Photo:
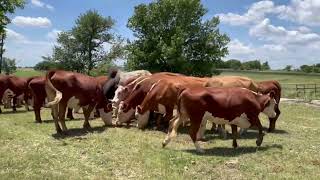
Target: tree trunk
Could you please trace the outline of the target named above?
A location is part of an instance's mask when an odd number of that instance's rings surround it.
[[[2,72],[2,66],[4,49],[3,50],[4,46],[4,43],[5,35],[6,34],[2,33],[0,39],[1,37],[0,42],[0,75]]]

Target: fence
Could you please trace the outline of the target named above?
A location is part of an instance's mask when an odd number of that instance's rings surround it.
[[[320,84],[316,84],[312,83],[306,84],[298,83],[300,84],[281,84],[283,90],[282,91],[282,97],[295,98],[295,97],[304,98],[309,98],[311,99],[320,98]]]

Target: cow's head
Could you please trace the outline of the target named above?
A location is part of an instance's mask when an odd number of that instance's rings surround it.
[[[117,116],[116,124],[118,125],[122,125],[120,124],[127,122],[133,118],[134,118],[134,116],[135,110],[133,109],[131,109],[125,112],[123,110],[123,105],[124,105],[123,101],[121,101],[119,106],[119,110]]]
[[[97,93],[95,101],[97,102],[96,105],[96,110],[97,108],[100,114],[101,119],[103,120],[106,125],[112,125],[112,111],[113,113],[112,105],[111,101],[110,101],[106,98],[105,97],[100,88],[97,88]]]
[[[267,115],[269,118],[273,118],[276,117],[275,107],[277,103],[276,102],[275,97],[274,99],[275,95],[275,93],[276,92],[272,91],[266,95],[264,96],[269,96],[265,102],[264,105],[263,113]]]
[[[112,98],[112,103],[115,105],[120,103],[122,101],[127,97],[129,93],[129,89],[127,87],[119,85],[115,92],[115,95],[113,99]]]

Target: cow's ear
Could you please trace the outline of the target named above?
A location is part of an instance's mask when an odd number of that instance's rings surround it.
[[[142,109],[140,105],[138,105],[137,108],[138,113],[141,114],[142,114],[141,111],[142,113]]]
[[[275,96],[275,92],[273,90],[269,92],[269,94],[270,98],[274,98]]]

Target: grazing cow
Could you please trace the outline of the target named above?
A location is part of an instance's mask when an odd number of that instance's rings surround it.
[[[274,91],[267,95],[258,94],[250,90],[243,88],[214,88],[196,87],[194,88],[187,88],[179,95],[178,102],[179,100],[178,106],[179,116],[170,126],[169,132],[166,138],[163,142],[163,147],[165,147],[170,141],[172,137],[176,136],[176,127],[185,119],[190,118],[191,125],[189,133],[198,152],[203,152],[197,141],[197,133],[199,130],[203,117],[208,118],[218,124],[230,124],[232,128],[233,142],[234,149],[238,146],[236,141],[237,133],[237,126],[244,128],[248,128],[255,125],[259,130],[259,134],[256,142],[257,146],[261,145],[263,138],[263,129],[258,116],[261,111],[269,117],[274,118],[276,114],[273,107],[277,104],[274,98]]]
[[[272,90],[275,94],[275,99],[277,103],[275,107],[276,117],[272,118],[269,118],[269,125],[268,132],[271,132],[275,130],[275,127],[276,121],[281,113],[279,109],[279,105],[281,96],[281,87],[279,82],[274,80],[269,80],[271,81],[262,81],[257,83],[259,87],[259,88],[258,92],[263,94],[267,94],[271,92]]]
[[[25,94],[28,94],[28,88],[27,83],[34,77],[26,78],[22,78],[14,76],[5,76],[1,75],[0,78],[0,99],[2,99],[4,92],[8,89],[10,89],[13,93],[14,94],[13,99],[13,105],[12,107],[13,111],[16,111],[17,101],[19,97],[20,96],[24,95],[23,98],[25,102],[26,111],[27,110],[29,110],[28,103],[28,98],[29,96]],[[1,108],[0,111],[1,113]]]
[[[85,128],[91,128],[88,120],[91,112],[95,108],[97,108],[103,121],[104,121],[106,125],[112,125],[112,107],[108,100],[111,98],[107,96],[113,93],[108,91],[115,89],[115,83],[115,79],[117,72],[111,72],[110,77],[100,80],[96,78],[77,73],[65,71],[59,70],[61,71],[51,71],[47,73],[45,86],[45,90],[49,101],[48,105],[52,107],[53,114],[57,133],[66,132],[67,128],[64,121],[64,117],[67,106],[77,105],[78,106],[82,106],[85,119],[83,126]],[[109,90],[105,91],[104,90],[101,85],[102,82],[108,83],[109,81],[113,82],[107,86]],[[59,120],[62,127],[62,131],[59,125],[58,120]],[[73,102],[68,101],[73,97]]]
[[[174,77],[161,79],[151,87],[149,91],[145,97],[142,103],[137,108],[139,114],[143,114],[150,111],[156,111],[164,115],[164,121],[165,125],[168,125],[169,121],[173,118],[173,111],[177,103],[177,99],[179,94],[184,88],[189,87],[194,87],[203,86],[209,80],[206,78],[200,78],[185,76],[176,76]]]
[[[179,74],[164,72],[160,72],[162,73],[156,73],[146,77],[141,77],[131,83],[124,88],[126,94],[125,98],[122,103],[118,114],[119,118],[117,118],[117,124],[126,123],[135,112],[136,107],[141,104],[144,98],[149,91],[153,84],[157,82],[162,79],[168,79],[176,77],[183,76],[184,75]],[[138,123],[138,128],[142,128],[146,126],[147,122],[149,111],[148,110],[147,114],[141,115],[140,114],[138,119],[137,117]],[[124,114],[127,113],[129,114]],[[127,118],[122,118],[125,117]]]
[[[30,91],[32,99],[33,99],[33,108],[35,116],[35,122],[38,123],[42,123],[40,109],[44,106],[46,97],[47,97],[45,89],[45,80],[46,80],[45,76],[37,76],[39,77],[35,77],[28,83],[28,87]],[[66,116],[66,117],[70,119],[74,119],[72,112],[72,108],[68,108],[68,110]]]
[[[4,93],[8,88],[8,80],[9,76],[5,75],[1,75],[0,73],[0,100],[4,99],[3,98]],[[0,108],[0,113],[2,113],[1,106]]]
[[[124,96],[126,89],[123,88],[137,79],[137,78],[142,77],[150,76],[152,74],[148,71],[144,70],[140,70],[128,72],[123,72],[119,70],[118,69],[117,77],[119,80],[118,86],[115,92],[115,94],[112,100],[112,104],[114,108],[114,116],[117,116],[118,112],[119,105],[120,103],[124,98],[123,96]]]

